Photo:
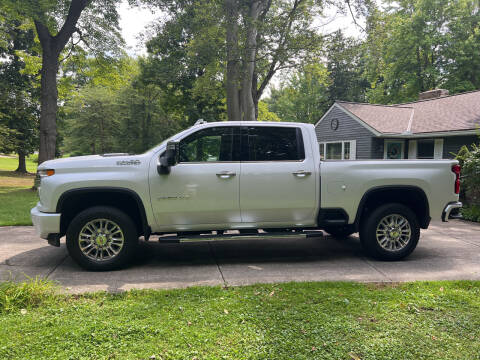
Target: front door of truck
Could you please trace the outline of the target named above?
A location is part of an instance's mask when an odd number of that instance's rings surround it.
[[[169,175],[158,175],[155,168],[150,170],[150,188],[153,211],[159,226],[172,226],[178,229],[194,229],[206,224],[228,224],[241,222],[239,203],[240,155],[240,136],[238,127],[228,126],[218,126],[202,129],[180,140],[179,149],[179,164],[172,166]]]
[[[306,157],[304,142],[310,146],[307,134],[303,134],[301,127],[291,126],[280,127],[276,126],[249,126],[243,129],[242,142],[243,153],[241,166],[240,191],[240,204],[242,220],[245,223],[268,223],[272,222],[302,225],[311,224],[316,206],[316,174],[314,160],[309,151]]]

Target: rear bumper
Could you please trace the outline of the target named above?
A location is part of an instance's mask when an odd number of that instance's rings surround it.
[[[55,213],[45,213],[38,210],[38,205],[30,211],[32,222],[35,228],[36,232],[40,237],[44,239],[48,239],[49,235],[60,234],[60,220],[61,214]]]
[[[453,209],[461,208],[462,207],[462,203],[460,202],[452,202],[448,204],[447,204],[444,209],[442,213],[442,220],[443,222],[447,222],[449,218],[450,214]]]

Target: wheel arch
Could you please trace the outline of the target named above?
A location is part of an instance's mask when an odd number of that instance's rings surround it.
[[[139,236],[143,235],[147,240],[151,232],[147,219],[144,205],[139,195],[134,191],[130,189],[118,187],[88,187],[68,190],[61,195],[57,203],[56,212],[61,214],[60,227],[61,237],[65,234],[70,223],[78,213],[88,208],[95,206],[112,206],[124,212],[130,216],[136,225]]]
[[[388,185],[375,187],[366,191],[359,203],[354,223],[357,230],[359,229],[362,217],[369,209],[373,209],[381,205],[392,202],[399,203],[409,207],[416,215],[421,228],[425,229],[428,228],[431,219],[430,217],[429,202],[424,190],[417,186],[411,185]]]

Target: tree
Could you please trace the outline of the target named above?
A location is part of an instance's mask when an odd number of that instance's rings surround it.
[[[316,15],[322,12],[321,2],[310,0],[237,0],[193,1],[189,0],[175,1],[157,1],[164,11],[169,14],[169,20],[159,26],[156,35],[148,44],[149,55],[155,60],[157,65],[170,63],[174,66],[164,66],[170,74],[179,74],[171,77],[175,79],[186,73],[190,75],[187,89],[192,89],[204,79],[212,79],[213,89],[217,90],[220,82],[224,88],[222,93],[226,95],[227,120],[254,120],[258,115],[258,102],[272,78],[279,70],[298,66],[316,54],[320,50],[321,39],[312,25]]]
[[[0,64],[0,125],[3,124],[4,137],[0,144],[0,151],[7,152],[17,152],[19,163],[16,172],[27,173],[25,158],[36,150],[38,138],[38,108],[37,104],[38,92],[34,82],[34,76],[24,72],[26,64],[20,57],[20,53],[28,53],[35,56],[34,31],[31,23],[10,18],[4,20],[5,45],[0,48],[0,56],[4,59]]]
[[[358,102],[364,102],[366,99],[366,91],[370,86],[365,74],[365,58],[362,43],[358,40],[345,36],[339,29],[326,39],[325,55],[326,59],[326,66],[330,82],[328,86],[328,97],[330,105],[336,100],[340,100]]]
[[[16,1],[10,0],[4,0],[4,8],[20,17],[24,17],[33,19],[42,50],[40,133],[39,163],[55,157],[57,128],[56,123],[58,93],[57,88],[57,75],[60,63],[60,56],[70,41],[70,53],[81,41],[85,46],[98,51],[114,51],[114,46],[118,41],[118,15],[115,7],[117,0],[73,0],[69,1],[57,0],[47,0],[39,2],[34,2],[27,0]],[[79,20],[83,12],[83,21]]]
[[[385,11],[374,9],[367,19],[366,61],[368,78],[372,87],[367,94],[368,102],[395,103],[417,100],[420,92],[442,87],[454,92],[476,89],[480,87],[480,51],[478,46],[480,39],[480,13],[478,9],[478,1],[470,0],[403,0],[398,2],[388,1],[390,7]]]
[[[299,70],[291,75],[287,82],[282,83],[279,89],[272,88],[270,97],[264,101],[268,104],[268,109],[279,116],[283,121],[316,123],[331,104],[329,98],[328,87],[331,82],[326,67],[318,61],[304,66]]]

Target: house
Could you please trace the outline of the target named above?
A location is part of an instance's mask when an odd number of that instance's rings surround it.
[[[448,90],[438,89],[419,94],[419,101],[409,103],[393,105],[382,105],[336,101],[318,122],[315,126],[320,148],[321,156],[325,159],[431,159],[453,158],[455,153],[464,145],[479,143],[480,111],[480,90],[448,96]]]

